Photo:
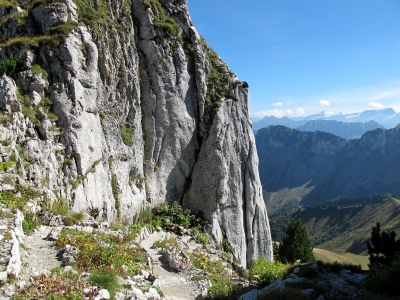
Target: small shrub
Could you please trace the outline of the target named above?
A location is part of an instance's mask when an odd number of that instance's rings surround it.
[[[111,182],[112,188],[112,192],[115,200],[116,198],[117,200],[119,193],[119,188],[118,179],[116,174],[112,174]]]
[[[9,76],[14,78],[16,74],[22,67],[22,54],[16,55],[12,55],[6,60],[1,60],[0,63],[0,76],[1,76],[5,73]]]
[[[179,31],[180,27],[179,25],[172,17],[168,16],[164,16],[163,18],[157,18],[154,23],[154,26],[168,33],[173,36],[178,36]]]
[[[199,226],[202,226],[204,222],[200,219],[195,216],[189,209],[184,209],[176,200],[173,204],[169,205],[166,201],[153,209],[154,219],[157,223],[157,220],[161,221],[162,225],[168,225],[172,223],[185,227],[187,229]]]
[[[79,253],[74,266],[77,270],[86,272],[97,271],[112,271],[116,274],[135,275],[142,269],[147,261],[147,257],[145,251],[139,248],[131,247],[131,239],[123,239],[114,235],[81,232],[74,230],[67,230],[63,229],[61,232],[56,244],[60,249],[64,248],[67,244],[78,248]]]
[[[68,212],[66,218],[65,223],[67,226],[71,226],[76,224],[84,219],[84,215],[82,213],[72,212]]]
[[[269,283],[275,280],[284,276],[286,272],[285,269],[285,265],[280,262],[274,262],[274,263],[267,261],[263,258],[259,258],[255,261],[254,261],[250,268],[250,275],[251,279],[259,281],[265,283]]]
[[[15,165],[15,162],[13,161],[6,161],[8,162],[4,162],[0,163],[0,171],[2,172],[6,172]]]
[[[227,239],[228,238],[223,238],[222,243],[222,247],[225,252],[229,253],[233,253],[233,247],[232,247]]]
[[[137,224],[151,224],[154,216],[152,210],[149,206],[145,208],[140,210],[140,212],[135,215],[134,219],[134,223]],[[154,226],[152,226],[156,228],[158,227]],[[154,223],[153,225],[155,225]]]
[[[99,284],[102,288],[107,289],[110,293],[114,293],[119,290],[121,289],[121,287],[118,283],[117,277],[115,273],[111,271],[94,271],[90,276],[90,280],[95,283]]]
[[[39,224],[39,221],[36,215],[31,213],[25,213],[24,215],[24,219],[22,222],[22,226],[23,230],[25,233],[29,233],[33,231]]]
[[[230,278],[225,276],[215,275],[211,275],[210,277],[210,281],[212,285],[208,289],[208,290],[211,294],[213,297],[213,299],[219,299],[219,297],[227,296],[232,292],[232,288],[233,284]]]
[[[63,198],[59,198],[57,202],[51,204],[47,202],[44,202],[42,205],[42,210],[47,210],[52,212],[57,215],[61,215],[66,216],[69,211],[68,202]]]
[[[121,136],[124,144],[130,147],[133,145],[133,132],[132,128],[128,127],[126,127],[122,124],[120,124],[120,128],[119,126]]]
[[[206,234],[202,233],[201,233],[197,236],[196,240],[197,242],[202,244],[204,245],[208,245],[210,243],[210,239],[209,238]]]
[[[174,238],[170,238],[162,241],[156,241],[153,245],[154,248],[158,248],[170,250],[173,248],[181,249],[176,239]]]

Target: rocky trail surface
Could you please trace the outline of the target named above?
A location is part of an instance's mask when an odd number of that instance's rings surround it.
[[[42,272],[49,271],[56,267],[60,267],[62,262],[58,260],[57,255],[59,251],[55,246],[54,241],[50,241],[46,239],[53,227],[45,226],[41,226],[31,234],[24,237],[20,252],[21,258],[22,267],[20,277],[21,280],[27,282],[29,281],[30,274],[37,274]]]
[[[114,295],[115,299],[121,300],[128,299],[137,299],[141,300],[152,299],[168,299],[172,300],[187,299],[198,299],[207,295],[208,280],[193,281],[191,276],[204,274],[202,270],[193,269],[191,261],[180,261],[176,252],[154,247],[154,243],[158,241],[172,240],[176,241],[178,247],[189,253],[193,251],[205,251],[203,245],[196,243],[188,231],[182,236],[160,230],[155,232],[145,226],[137,237],[138,246],[146,251],[150,270],[141,270],[137,276],[124,278],[118,277],[122,290]],[[29,234],[23,234],[22,225],[23,216],[18,212],[12,217],[1,219],[1,259],[4,263],[0,285],[0,300],[9,299],[22,291],[28,286],[37,283],[44,277],[50,277],[51,271],[58,267],[69,270],[83,278],[89,278],[84,273],[80,274],[71,268],[70,263],[66,263],[65,258],[60,259],[63,253],[54,243],[64,226],[47,226],[41,225]],[[74,229],[80,231],[95,232],[91,226],[66,226],[69,230]],[[94,300],[110,299],[108,291],[102,297],[99,290]],[[11,231],[12,240],[7,240]],[[88,282],[88,286],[95,284]],[[219,259],[216,255],[213,259]],[[179,250],[178,254],[184,252]]]
[[[139,244],[142,248],[146,249],[152,261],[152,271],[159,281],[157,283],[164,295],[166,299],[174,300],[187,299],[197,299],[202,293],[201,286],[198,282],[192,281],[189,278],[190,274],[186,273],[181,273],[174,271],[169,267],[168,262],[162,254],[160,254],[158,249],[152,247],[155,242],[158,241],[167,239],[171,237],[171,233],[161,232],[155,232],[150,235]]]

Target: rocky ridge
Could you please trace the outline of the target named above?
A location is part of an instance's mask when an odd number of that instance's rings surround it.
[[[277,193],[282,190],[292,190],[298,188],[296,199],[302,198],[301,205],[313,205],[342,196],[370,196],[376,194],[392,193],[396,195],[400,195],[400,187],[398,183],[400,176],[397,166],[400,162],[399,157],[400,126],[389,130],[377,129],[367,132],[359,139],[346,141],[346,140],[325,132],[303,132],[283,126],[270,126],[259,131],[256,137],[257,148],[260,159],[260,177],[265,191]]]
[[[208,231],[218,244],[225,238],[231,244],[235,258],[245,267],[251,260],[260,256],[272,260],[272,248],[267,214],[263,200],[257,166],[258,160],[251,125],[247,83],[239,81],[235,75],[198,34],[190,19],[186,1],[146,0],[105,0],[95,1],[48,0],[38,2],[30,1],[8,2],[0,7],[1,59],[5,62],[17,61],[16,67],[0,79],[0,102],[2,126],[0,126],[0,151],[5,172],[2,176],[2,191],[19,195],[33,186],[39,193],[29,199],[32,207],[66,201],[72,211],[87,211],[97,220],[134,222],[135,216],[147,207],[153,207],[164,201],[172,202],[176,200],[209,222]]]

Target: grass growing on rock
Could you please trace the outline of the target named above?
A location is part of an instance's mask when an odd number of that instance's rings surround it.
[[[101,233],[91,233],[67,230],[63,229],[56,243],[60,249],[64,248],[68,244],[77,248],[79,253],[74,266],[78,271],[112,271],[117,274],[132,275],[136,275],[140,270],[144,268],[147,261],[147,256],[144,250],[132,245],[132,240],[127,240],[117,235]]]
[[[90,278],[91,281],[96,283],[100,285],[102,288],[107,289],[110,293],[114,293],[119,290],[121,289],[121,285],[118,282],[117,275],[112,271],[95,271],[91,273]]]

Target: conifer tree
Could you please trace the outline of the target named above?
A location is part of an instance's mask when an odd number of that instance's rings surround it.
[[[286,263],[293,263],[299,260],[302,262],[306,262],[314,260],[315,258],[313,254],[313,248],[309,239],[306,227],[302,225],[301,221],[292,219],[289,224],[285,236],[279,246],[277,255],[276,256],[281,262]]]
[[[380,223],[378,222],[372,229],[371,236],[371,240],[367,242],[368,252],[370,256],[369,259],[371,264],[376,263],[386,264],[390,264],[394,258],[396,254],[400,254],[400,239],[396,240],[396,233],[393,231],[389,233],[380,231]]]

